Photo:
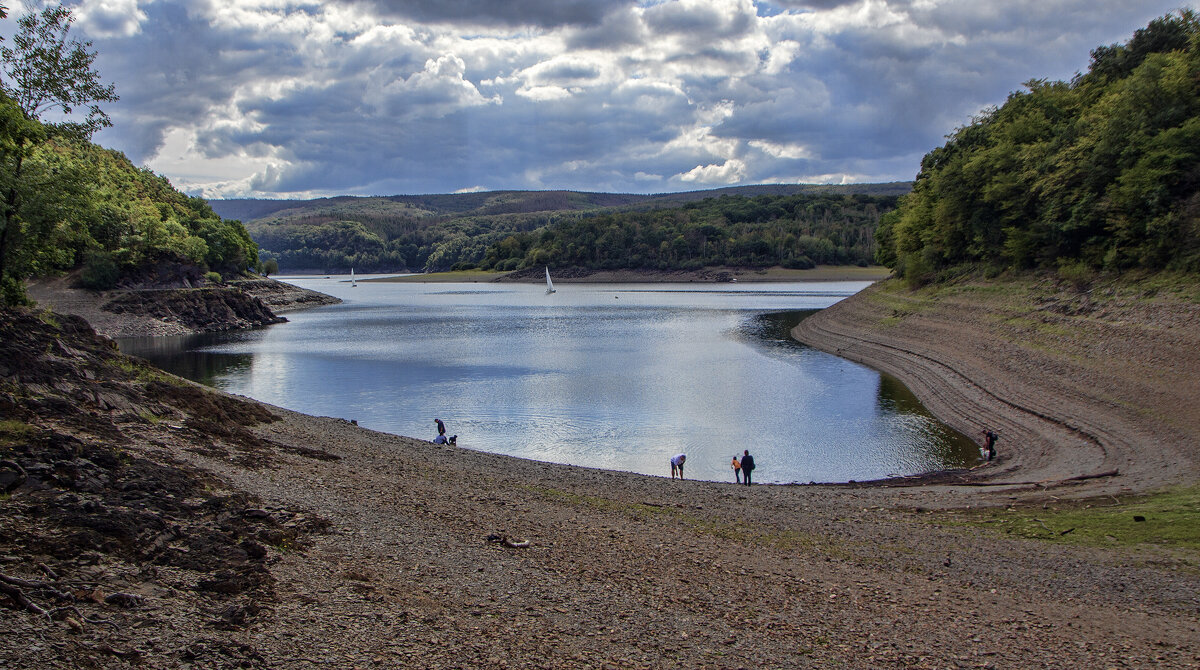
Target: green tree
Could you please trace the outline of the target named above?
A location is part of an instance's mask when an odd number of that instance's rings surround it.
[[[5,302],[23,300],[22,272],[10,266],[22,240],[21,227],[30,224],[44,227],[52,222],[31,222],[33,216],[49,214],[53,209],[42,208],[35,214],[27,205],[42,184],[31,184],[26,174],[27,163],[37,150],[56,137],[86,139],[96,130],[111,125],[111,121],[98,105],[118,99],[113,85],[104,85],[92,66],[97,53],[89,50],[91,43],[75,40],[68,35],[74,19],[70,11],[60,5],[22,16],[11,46],[0,47],[0,93],[0,178],[3,190],[0,199],[0,281],[3,285]],[[83,122],[43,123],[43,116],[49,113],[70,115],[80,106],[86,107],[87,114]],[[0,19],[8,14],[0,7]]]
[[[1200,271],[1200,224],[1196,195],[1200,182],[1200,28],[1200,16],[1188,9],[1152,21],[1126,44],[1094,50],[1091,70],[1068,83],[1036,80],[1024,84],[1027,90],[1011,94],[1003,106],[985,112],[924,157],[912,193],[904,197],[896,214],[885,217],[877,233],[878,257],[915,285],[979,268],[989,274],[1009,269],[1045,268],[1078,278],[1099,271],[1120,272],[1135,268]]]

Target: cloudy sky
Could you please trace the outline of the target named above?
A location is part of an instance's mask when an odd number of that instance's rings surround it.
[[[470,190],[547,189],[646,193],[703,189],[737,184],[874,182],[913,179],[923,153],[944,142],[945,135],[1032,78],[1065,79],[1086,68],[1092,47],[1128,40],[1134,30],[1186,3],[1170,0],[76,0],[74,36],[92,40],[102,78],[116,84],[121,100],[106,107],[115,124],[94,139],[167,176],[180,189],[209,197],[296,197],[438,193]],[[9,25],[21,11],[21,3],[10,2]]]

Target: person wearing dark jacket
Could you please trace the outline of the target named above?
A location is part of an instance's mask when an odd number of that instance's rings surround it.
[[[744,454],[740,461],[743,482],[747,485],[751,485],[751,478],[752,472],[755,467],[754,458],[749,454],[748,450],[744,450]]]

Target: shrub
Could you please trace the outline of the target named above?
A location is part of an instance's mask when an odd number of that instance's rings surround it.
[[[120,276],[119,267],[109,252],[98,250],[92,250],[86,254],[79,281],[82,287],[95,290],[106,290],[115,287]]]
[[[214,271],[210,271],[205,274],[204,278],[207,283],[214,284],[220,284],[223,280],[221,274]]]

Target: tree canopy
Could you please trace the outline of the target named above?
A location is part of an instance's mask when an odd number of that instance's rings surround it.
[[[907,190],[907,184],[785,188],[798,192],[713,196],[703,193],[645,196],[551,192],[495,192],[460,201],[455,196],[340,198],[275,205],[276,210],[246,225],[262,249],[264,259],[275,259],[283,270],[435,271],[476,267],[507,271],[542,265],[605,268],[693,269],[705,265],[809,267],[814,264],[868,264],[875,252],[874,232],[881,215],[895,207],[897,191]],[[253,211],[252,203],[232,203],[231,211]]]
[[[124,155],[92,144],[88,139],[94,131],[111,123],[99,104],[117,100],[113,84],[101,84],[88,43],[69,38],[72,15],[60,5],[20,17],[13,45],[0,48],[0,228],[0,301],[11,304],[24,301],[23,279],[83,267],[83,282],[98,289],[111,286],[125,270],[165,257],[225,273],[239,273],[258,264],[258,248],[238,221],[222,221],[204,200],[179,193],[163,177],[132,165]],[[81,107],[88,109],[83,121],[46,120],[45,115],[64,120]]]
[[[951,135],[947,143],[925,155],[911,194],[903,197],[897,210],[883,218],[877,236],[880,245],[877,258],[916,285],[980,267],[991,273],[1011,269],[1049,268],[1073,275],[1140,268],[1200,272],[1200,44],[1200,24],[1195,13],[1185,10],[1153,20],[1127,43],[1095,48],[1088,71],[1069,82],[1035,80]]]

